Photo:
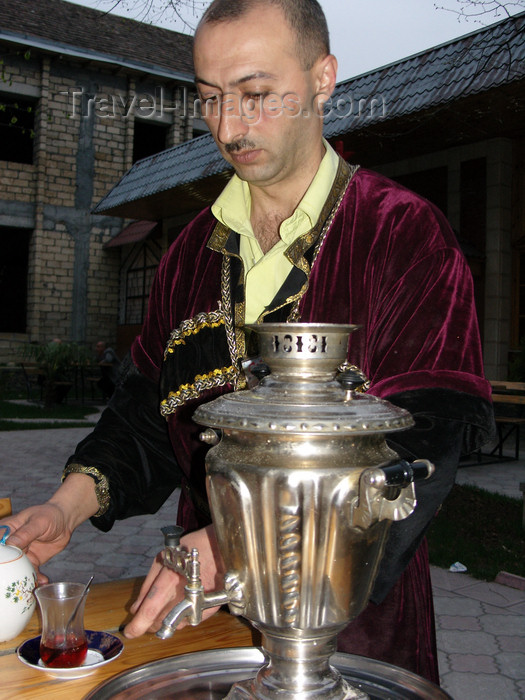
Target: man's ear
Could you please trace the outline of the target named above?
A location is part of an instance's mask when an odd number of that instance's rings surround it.
[[[335,88],[338,64],[334,55],[329,54],[323,58],[318,60],[313,68],[316,82],[316,105],[318,110],[322,111],[322,107],[328,100],[331,96]]]

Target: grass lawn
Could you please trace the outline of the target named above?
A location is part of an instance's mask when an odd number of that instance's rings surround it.
[[[27,429],[77,427],[95,425],[91,422],[82,422],[86,416],[96,413],[97,408],[92,406],[65,404],[59,404],[51,408],[46,408],[40,403],[29,404],[10,401],[0,400],[0,430],[23,430]],[[16,418],[18,422],[11,422],[10,418]]]
[[[447,568],[457,560],[467,567],[467,573],[478,579],[492,581],[500,571],[505,571],[525,578],[525,532],[522,526],[523,501],[492,493],[475,487],[464,485],[455,485],[432,524],[427,534],[429,545],[431,563],[442,568]]]

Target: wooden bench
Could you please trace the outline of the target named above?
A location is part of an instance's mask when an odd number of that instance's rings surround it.
[[[522,415],[503,415],[496,413],[495,420],[498,433],[498,442],[490,453],[491,456],[497,454],[500,459],[505,459],[503,452],[503,447],[508,439],[514,436],[514,459],[519,460],[520,440],[520,427],[525,424],[525,417]],[[492,399],[495,406],[525,406],[525,383],[521,382],[495,381],[491,381],[491,385],[493,390]]]

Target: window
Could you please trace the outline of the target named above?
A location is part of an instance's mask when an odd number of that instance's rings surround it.
[[[153,120],[144,121],[139,119],[135,119],[134,124],[133,151],[133,163],[137,161],[165,150],[168,130],[169,126],[165,124],[152,121]]]
[[[160,246],[153,241],[148,241],[138,249],[127,270],[126,275],[125,310],[124,324],[142,324],[146,314],[150,291],[154,276],[160,261]]]
[[[445,166],[421,171],[393,178],[401,184],[411,190],[426,198],[438,207],[443,213],[447,214],[447,203],[448,171],[446,166]]]
[[[20,97],[7,93],[0,93],[0,160],[33,164],[35,115],[37,100],[25,97]]]
[[[460,229],[458,235],[459,241],[468,261],[473,276],[476,307],[481,336],[484,337],[485,299],[485,263],[487,218],[487,175],[486,158],[477,158],[472,160],[462,161],[460,169]]]
[[[460,230],[461,238],[474,246],[483,254],[485,253],[487,204],[487,175],[486,158],[479,158],[461,162],[460,174]]]
[[[29,244],[32,232],[28,229],[0,227],[0,298],[4,301],[0,306],[0,332],[21,333],[26,333],[27,291],[27,283]]]

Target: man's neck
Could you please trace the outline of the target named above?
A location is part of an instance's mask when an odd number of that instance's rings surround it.
[[[251,223],[256,238],[264,254],[268,252],[279,240],[280,236],[279,233],[281,224],[292,215],[308,188],[308,185],[301,193],[296,195],[293,200],[289,197],[275,196],[277,197],[268,196],[268,192],[263,192],[259,189],[250,187],[251,195]]]
[[[293,214],[313,181],[325,152],[323,144],[320,156],[314,160],[311,167],[298,172],[291,182],[285,184],[281,182],[265,187],[249,184],[251,199],[251,223],[256,238],[264,254],[270,250],[279,240],[280,225]]]

